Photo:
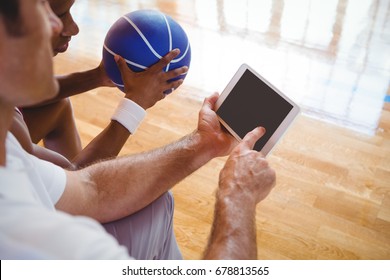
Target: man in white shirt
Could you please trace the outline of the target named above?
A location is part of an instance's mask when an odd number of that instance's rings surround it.
[[[0,115],[0,205],[0,258],[26,258],[89,259],[120,259],[133,257],[128,249],[119,245],[116,240],[104,230],[100,224],[126,218],[146,209],[160,199],[166,197],[168,189],[215,157],[231,154],[220,174],[219,186],[216,197],[215,216],[209,242],[206,248],[204,257],[208,259],[247,259],[256,258],[255,210],[257,203],[264,199],[274,186],[275,174],[261,154],[252,150],[255,143],[264,133],[264,128],[258,128],[249,133],[239,144],[221,128],[213,108],[218,96],[214,95],[206,99],[200,112],[198,126],[192,133],[167,146],[148,152],[98,163],[77,171],[65,171],[57,166],[26,153],[8,130],[12,120],[14,107],[27,106],[52,98],[58,89],[58,84],[53,75],[50,40],[53,33],[61,31],[62,25],[45,0],[0,0]],[[172,253],[157,255],[165,250],[173,251],[160,243],[173,242],[168,228],[162,235],[157,232],[146,241],[139,244],[140,248],[154,251],[155,258],[174,258]],[[158,219],[145,221],[145,225],[158,224]],[[140,238],[137,233],[129,232],[129,239]],[[169,203],[163,202],[164,208],[174,208]],[[155,236],[164,240],[153,243]],[[20,254],[15,255],[10,248],[15,248]]]

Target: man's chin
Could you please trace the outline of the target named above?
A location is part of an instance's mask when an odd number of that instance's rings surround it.
[[[54,56],[58,55],[57,54],[66,52],[68,48],[69,44],[65,44],[65,45],[55,48],[53,51]]]
[[[54,49],[53,52],[54,56],[58,55],[59,53],[63,53],[67,50]]]

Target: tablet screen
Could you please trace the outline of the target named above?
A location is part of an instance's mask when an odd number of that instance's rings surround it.
[[[260,151],[271,137],[292,109],[293,105],[283,98],[270,87],[249,70],[247,69],[229,94],[219,107],[216,112],[236,133],[242,139],[245,135],[256,127],[261,126],[266,129],[266,133],[255,145],[254,149]]]

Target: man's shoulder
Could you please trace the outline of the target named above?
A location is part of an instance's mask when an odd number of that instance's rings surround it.
[[[10,131],[17,141],[27,153],[32,153],[33,149],[33,144],[26,124],[24,121],[23,116],[17,108],[15,108],[15,111],[13,121],[9,131]],[[14,138],[13,141],[15,140]]]

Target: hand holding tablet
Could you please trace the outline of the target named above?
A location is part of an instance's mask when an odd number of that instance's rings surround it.
[[[259,126],[266,128],[266,133],[261,139],[256,142],[254,149],[261,152],[266,156],[272,149],[293,121],[298,114],[300,110],[297,104],[296,104],[246,64],[243,64],[238,70],[220,96],[216,104],[216,112],[219,119],[222,124],[236,139],[240,140],[244,138],[246,134]]]

